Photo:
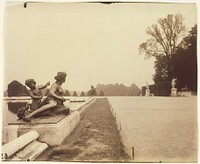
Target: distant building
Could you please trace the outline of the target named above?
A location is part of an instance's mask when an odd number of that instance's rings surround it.
[[[19,82],[15,80],[13,81],[9,84],[8,83],[8,88],[7,93],[8,91],[8,97],[15,96],[27,96],[28,94],[27,90],[25,86]]]

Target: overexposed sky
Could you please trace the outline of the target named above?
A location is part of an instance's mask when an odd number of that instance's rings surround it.
[[[109,5],[97,3],[29,3],[27,8],[23,8],[23,4],[10,5],[5,9],[4,28],[4,91],[7,87],[7,84],[14,80],[17,80],[24,84],[24,81],[29,78],[34,78],[38,84],[43,84],[49,81],[54,83],[54,77],[58,71],[65,71],[68,75],[67,80],[63,87],[69,90],[85,91],[89,90],[91,85],[115,83],[122,83],[128,86],[134,83],[140,87],[146,85],[146,82],[153,85],[152,75],[155,73],[154,68],[154,59],[148,60],[144,60],[144,56],[139,55],[138,47],[143,42],[145,42],[148,37],[145,32],[148,27],[156,23],[159,18],[164,17],[168,14],[174,14],[181,13],[185,18],[185,25],[188,31],[197,23],[196,14],[196,8],[195,4],[185,4],[181,3],[177,4],[157,3],[118,3]]]

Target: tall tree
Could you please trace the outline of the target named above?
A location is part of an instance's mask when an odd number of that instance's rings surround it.
[[[140,43],[139,49],[140,53],[145,54],[145,58],[147,59],[151,57],[155,57],[156,59],[155,65],[156,73],[154,77],[155,82],[169,81],[172,79],[173,75],[173,71],[172,58],[176,52],[176,48],[180,42],[181,38],[183,35],[185,31],[185,27],[183,23],[184,19],[182,15],[181,14],[171,15],[170,14],[163,18],[158,19],[158,24],[154,24],[150,27],[147,28],[146,32],[150,37],[147,41],[141,44]],[[161,66],[162,70],[161,72],[160,68]]]
[[[67,89],[64,94],[64,96],[70,96],[70,93]]]
[[[174,67],[174,72],[176,75],[179,83],[179,88],[182,88],[186,86],[190,89],[194,91],[197,91],[197,25],[195,25],[189,32],[189,34],[184,38],[183,39],[181,43],[177,49],[176,53],[174,57],[173,63]]]
[[[97,96],[98,95],[95,88],[93,87],[95,86],[91,86],[91,88],[88,92],[87,96]]]
[[[77,92],[75,90],[73,93],[73,96],[77,96]]]
[[[85,93],[82,91],[80,96],[85,96]]]
[[[99,94],[99,96],[105,96],[103,90],[101,90]]]

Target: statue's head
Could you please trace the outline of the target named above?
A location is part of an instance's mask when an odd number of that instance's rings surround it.
[[[65,82],[67,74],[64,72],[58,72],[56,76],[54,78],[58,81]]]
[[[25,81],[25,85],[29,87],[30,88],[35,87],[36,83],[37,82],[33,79],[28,79]]]

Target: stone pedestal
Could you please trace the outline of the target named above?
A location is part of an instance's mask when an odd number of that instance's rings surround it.
[[[145,96],[150,96],[150,89],[146,89],[145,92]]]
[[[80,117],[83,111],[87,109],[90,105],[96,101],[96,98],[91,98],[91,99],[84,103],[73,112],[69,115],[67,116],[64,114],[55,115],[51,116],[45,116],[37,118],[32,119],[31,122],[25,122],[22,120],[18,120],[14,122],[10,123],[8,123],[8,126],[4,127],[3,130],[3,142],[4,144],[9,142],[14,139],[30,131],[36,131],[40,134],[39,135],[38,141],[44,142],[51,146],[60,145],[61,145],[64,140],[71,134],[80,121]]]
[[[192,92],[190,91],[181,91],[181,96],[185,97],[189,97],[192,96]]]
[[[6,142],[10,142],[10,139],[13,139],[13,135],[11,134],[15,134],[15,137],[18,137],[30,131],[36,131],[40,134],[39,135],[38,141],[44,142],[50,145],[51,146],[57,145],[61,145],[67,136],[69,136],[74,129],[78,124],[80,120],[80,116],[79,112],[75,111],[70,115],[69,116],[63,115],[59,115],[51,117],[33,119],[33,121],[29,123],[28,123],[21,121],[17,121],[8,125],[6,128],[6,135],[10,137],[8,137]]]
[[[171,88],[171,95],[172,97],[176,97],[177,95],[177,88]]]

